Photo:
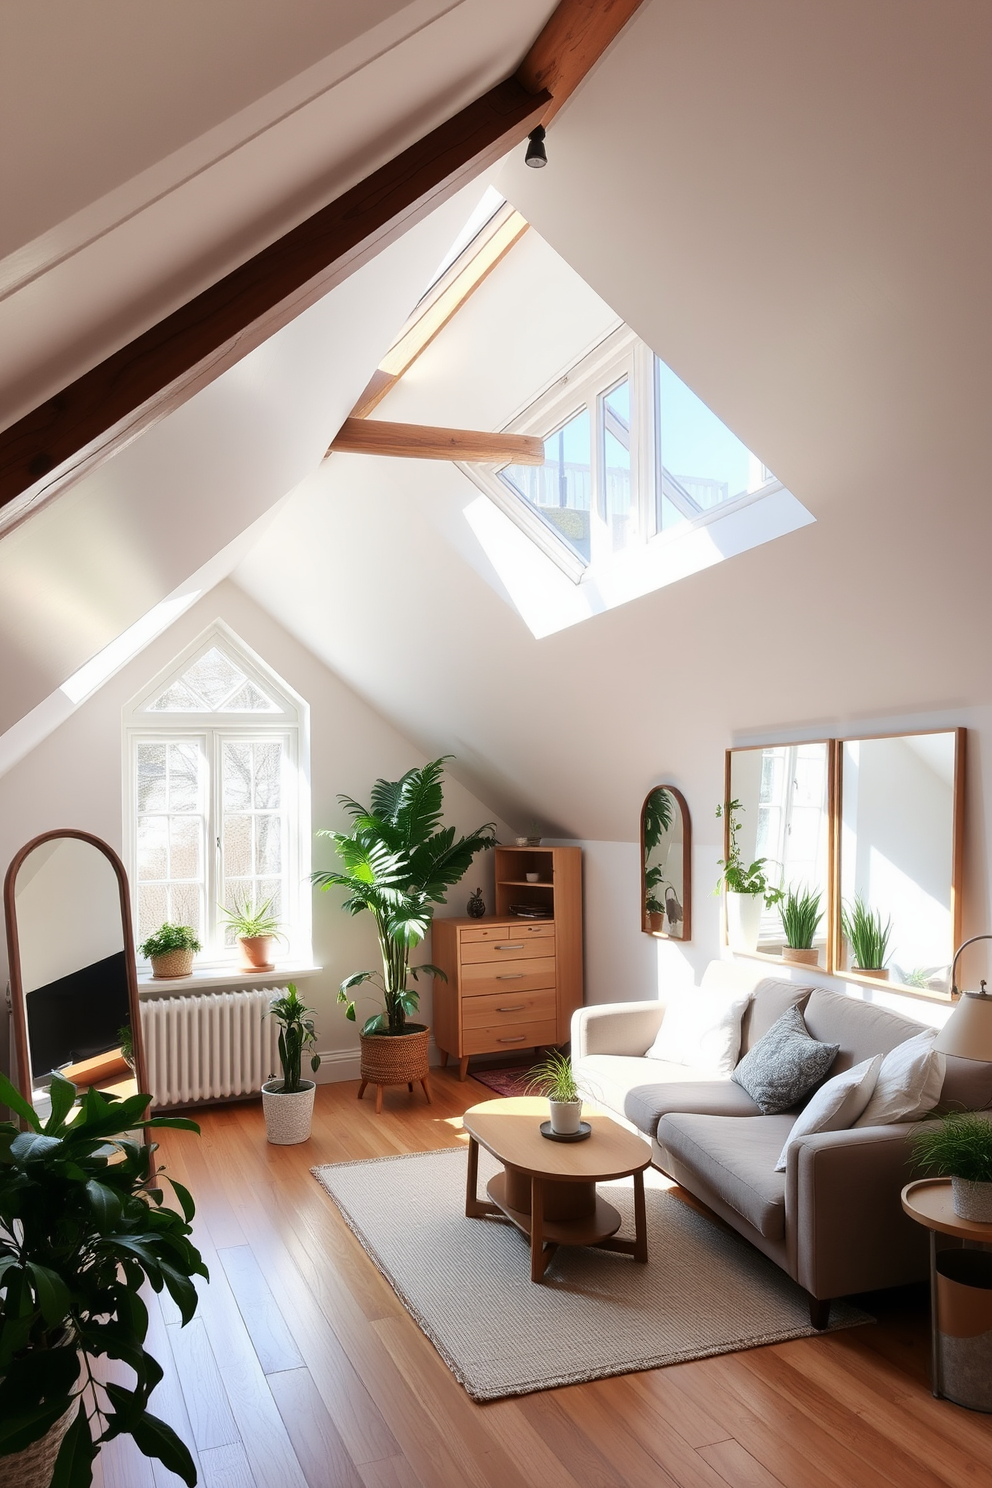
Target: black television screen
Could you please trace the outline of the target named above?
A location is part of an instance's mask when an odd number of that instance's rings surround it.
[[[53,1071],[106,1052],[120,1046],[119,1029],[131,1021],[124,950],[123,950],[26,994],[27,1018],[33,1080],[42,1079]]]

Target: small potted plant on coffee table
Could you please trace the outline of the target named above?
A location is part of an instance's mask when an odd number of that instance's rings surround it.
[[[853,957],[852,972],[877,979],[888,979],[889,973],[885,963],[892,926],[891,916],[883,927],[880,911],[873,911],[860,895],[856,895],[853,908],[842,907],[842,930],[849,942]]]
[[[936,1120],[925,1121],[911,1138],[915,1160],[923,1169],[951,1179],[953,1208],[958,1217],[972,1222],[992,1224],[992,1123],[980,1112],[961,1112]]]
[[[582,1100],[577,1086],[569,1057],[554,1049],[528,1072],[527,1090],[537,1092],[548,1097],[551,1130],[556,1135],[573,1135],[579,1132],[582,1108]]]
[[[282,1078],[270,1078],[261,1088],[268,1143],[279,1145],[294,1145],[310,1138],[316,1082],[300,1078],[303,1052],[314,1050],[316,1039],[313,1012],[300,999],[295,984],[289,983],[286,994],[272,1001],[268,1015],[274,1017],[280,1026],[278,1041]],[[311,1052],[310,1067],[315,1073],[322,1062],[319,1054]]]
[[[268,972],[274,970],[273,947],[277,939],[286,940],[280,930],[280,922],[276,916],[270,913],[272,902],[271,897],[257,908],[251,899],[246,899],[243,904],[232,909],[220,906],[229,928],[234,931],[242,952],[243,959],[242,970]]]
[[[716,886],[716,894],[724,887],[726,893],[728,943],[732,949],[753,953],[757,949],[762,909],[775,907],[784,897],[782,890],[770,884],[765,869],[768,860],[762,856],[746,866],[736,837],[741,827],[739,815],[744,809],[738,798],[717,806],[716,818],[726,817],[728,830],[728,856],[718,861],[722,871]]]
[[[822,917],[820,892],[804,885],[797,888],[790,888],[778,908],[782,923],[785,941],[782,953],[783,960],[795,963],[813,965],[818,965],[818,952],[812,945]]]
[[[194,955],[201,950],[201,944],[192,928],[166,922],[139,946],[139,954],[149,958],[152,968],[152,974],[155,979],[170,979],[189,976],[192,971]]]

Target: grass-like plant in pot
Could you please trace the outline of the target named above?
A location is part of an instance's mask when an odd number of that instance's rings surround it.
[[[140,954],[150,959],[154,979],[166,979],[187,976],[191,974],[194,955],[201,950],[201,943],[192,927],[177,925],[165,922],[160,928],[146,939],[138,948]]]
[[[278,917],[271,913],[272,897],[257,907],[252,899],[248,899],[233,908],[220,907],[229,928],[233,930],[241,948],[243,957],[243,969],[265,972],[274,970],[273,949],[276,939],[286,940],[282,934]]]
[[[740,815],[745,809],[739,799],[735,798],[716,807],[716,818],[726,818],[728,830],[728,857],[719,861],[721,872],[714,892],[726,891],[728,940],[732,948],[752,952],[757,949],[762,909],[774,907],[784,898],[783,891],[770,883],[766,869],[768,859],[761,857],[746,865],[737,839],[741,828]]]
[[[821,908],[821,893],[804,884],[795,888],[790,887],[778,907],[782,923],[785,942],[782,954],[784,960],[802,964],[817,965],[818,953],[812,946],[823,915]]]
[[[310,1136],[316,1083],[302,1078],[302,1061],[304,1053],[309,1053],[311,1071],[317,1072],[322,1059],[315,1051],[316,1037],[313,1011],[304,1004],[294,983],[289,983],[286,993],[273,1001],[266,1016],[272,1016],[279,1025],[278,1047],[283,1078],[272,1078],[262,1085],[262,1097],[268,1142],[277,1145],[293,1145],[307,1140]]]
[[[552,1050],[528,1072],[527,1091],[535,1091],[548,1097],[551,1129],[557,1135],[572,1135],[578,1132],[581,1120],[582,1102],[573,1072],[570,1058],[558,1051]]]
[[[361,1080],[378,1086],[377,1107],[381,1107],[382,1085],[426,1081],[429,1031],[426,1025],[407,1021],[419,1008],[418,977],[445,974],[430,964],[411,965],[411,954],[428,932],[436,905],[445,903],[447,891],[461,880],[478,853],[496,846],[495,823],[489,823],[459,838],[454,827],[443,828],[443,767],[448,755],[406,772],[398,781],[376,780],[367,807],[345,795],[338,799],[353,820],[351,832],[323,831],[317,834],[330,840],[344,865],[343,872],[314,872],[312,881],[323,890],[338,886],[346,891],[343,909],[352,916],[368,912],[375,922],[382,970],[359,970],[343,980],[337,997],[350,1020],[356,1021],[355,991],[364,984],[379,988],[382,1006],[361,1025]]]
[[[936,1175],[951,1178],[954,1210],[959,1217],[974,1222],[992,1224],[992,1122],[981,1113],[963,1112],[923,1122],[911,1138],[915,1161],[923,1169]]]
[[[842,930],[850,945],[853,960],[851,969],[877,979],[887,979],[889,974],[885,964],[892,927],[891,916],[883,926],[881,911],[873,911],[860,894],[856,895],[853,907],[842,906],[841,916]]]
[[[128,1434],[140,1450],[192,1486],[198,1478],[190,1453],[171,1427],[147,1411],[151,1392],[164,1375],[160,1365],[144,1348],[149,1315],[138,1291],[147,1280],[156,1292],[166,1289],[178,1307],[183,1325],[192,1318],[197,1300],[192,1278],[209,1274],[190,1238],[194,1203],[182,1185],[170,1179],[182,1213],[166,1208],[160,1180],[151,1170],[155,1146],[131,1138],[134,1128],[200,1130],[193,1121],[179,1117],[146,1118],[148,1094],[121,1099],[89,1088],[77,1102],[76,1087],[56,1073],[51,1084],[51,1112],[45,1123],[5,1076],[0,1075],[0,1099],[28,1128],[20,1132],[15,1122],[0,1122],[0,1486],[11,1488],[48,1481],[60,1488],[87,1488],[101,1443]],[[124,1362],[135,1376],[132,1384],[94,1383],[95,1362],[103,1357]]]

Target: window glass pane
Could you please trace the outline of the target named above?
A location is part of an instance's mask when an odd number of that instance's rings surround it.
[[[243,672],[216,647],[212,648],[185,672],[182,680],[199,695],[210,710],[217,710],[246,680]]]
[[[227,701],[223,705],[220,711],[228,712],[243,711],[266,712],[276,712],[280,711],[277,705],[258,688],[253,683],[246,681],[244,685]]]
[[[632,507],[631,463],[630,396],[629,380],[625,379],[600,400],[600,415],[603,438],[603,477],[601,497],[602,516],[609,530],[611,546],[614,551],[623,549],[638,538],[636,514]]]
[[[149,812],[165,809],[166,803],[165,774],[166,756],[166,748],[164,744],[152,744],[140,743],[137,748],[137,802],[139,812]]]
[[[149,705],[149,711],[164,712],[281,712],[281,707],[264,690],[248,679],[243,670],[219,647],[213,646]]]
[[[271,912],[280,917],[284,900],[283,869],[288,822],[284,810],[283,776],[287,757],[283,740],[225,741],[222,746],[222,795],[224,806],[222,833],[223,880],[221,901],[230,909],[259,908],[272,898]],[[225,932],[225,944],[232,945],[236,938],[230,927]]]
[[[135,869],[139,885],[137,935],[140,943],[165,921],[189,925],[199,934],[203,934],[205,890],[203,843],[205,828],[206,767],[200,740],[140,741],[136,747],[135,799],[137,848]]]
[[[227,742],[224,747],[223,790],[223,801],[225,811],[250,808],[252,801],[252,745],[248,743],[235,743]]]
[[[703,402],[658,358],[657,377],[659,472],[659,525],[663,530],[697,518],[709,510],[759,488],[770,477],[761,463]]]
[[[587,563],[590,559],[591,446],[591,423],[588,411],[584,409],[544,441],[545,461],[543,466],[508,465],[500,473],[500,478],[519,496],[528,502],[540,515]]]

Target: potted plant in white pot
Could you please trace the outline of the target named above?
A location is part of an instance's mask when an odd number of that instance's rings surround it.
[[[139,954],[150,959],[154,979],[170,979],[188,976],[192,973],[194,955],[201,950],[201,944],[192,927],[175,925],[166,922],[139,946]]]
[[[551,1130],[556,1135],[573,1135],[579,1132],[582,1109],[582,1100],[577,1086],[569,1057],[558,1051],[550,1051],[546,1057],[529,1071],[527,1089],[536,1091],[548,1098]]]
[[[343,908],[353,916],[368,911],[375,923],[383,969],[357,971],[342,981],[338,995],[349,1020],[356,1021],[355,989],[368,982],[380,989],[383,1007],[365,1020],[360,1031],[362,1084],[382,1085],[420,1082],[428,1077],[428,1026],[406,1020],[419,1009],[419,990],[408,983],[422,975],[445,975],[430,964],[411,965],[411,953],[428,932],[436,904],[445,904],[447,891],[461,880],[478,853],[496,846],[494,822],[456,839],[455,827],[443,828],[443,768],[447,755],[418,768],[411,769],[397,781],[376,780],[367,808],[346,795],[338,798],[354,822],[350,833],[326,830],[317,834],[330,839],[345,867],[343,872],[314,872],[312,882],[323,890],[336,886],[347,890]]]
[[[314,1050],[316,1039],[313,1011],[300,1000],[295,984],[289,983],[286,994],[272,1001],[268,1015],[274,1017],[280,1026],[278,1041],[282,1078],[273,1077],[262,1085],[262,1094],[267,1140],[274,1145],[294,1145],[310,1138],[316,1082],[300,1078],[303,1052]],[[310,1065],[313,1072],[317,1071],[321,1062],[320,1054],[311,1053]]]
[[[953,1113],[943,1119],[925,1121],[911,1138],[915,1160],[921,1168],[951,1179],[953,1208],[958,1217],[972,1222],[992,1224],[992,1123],[982,1112]]]
[[[240,946],[243,959],[242,970],[268,972],[274,970],[273,950],[276,940],[285,939],[280,930],[280,921],[271,912],[272,898],[257,908],[251,899],[231,909],[220,906],[229,928],[233,930]]]
[[[757,949],[762,911],[773,907],[784,898],[782,889],[770,885],[765,869],[768,860],[762,857],[745,866],[737,837],[740,827],[739,814],[745,809],[737,798],[716,807],[716,818],[726,817],[728,832],[728,856],[718,862],[722,871],[714,892],[726,891],[728,942],[732,949],[752,953]]]
[[[843,932],[849,942],[853,959],[852,972],[878,979],[888,979],[889,972],[885,964],[892,927],[891,915],[883,926],[880,911],[872,911],[860,895],[856,895],[853,908],[842,906],[841,919]]]
[[[818,952],[812,944],[823,916],[820,891],[804,886],[789,889],[778,907],[782,923],[785,942],[782,952],[783,960],[799,964],[818,965]]]

